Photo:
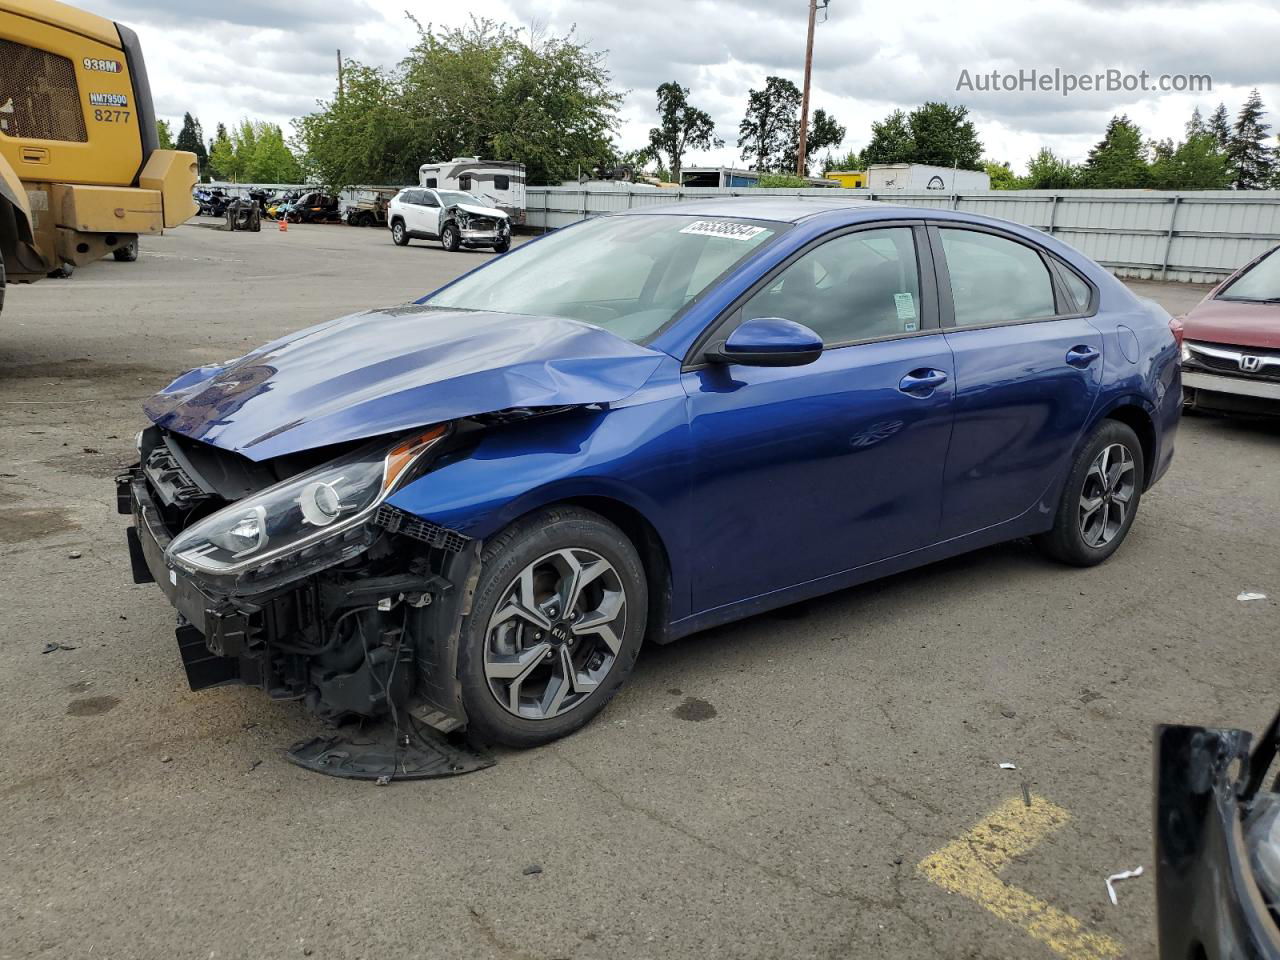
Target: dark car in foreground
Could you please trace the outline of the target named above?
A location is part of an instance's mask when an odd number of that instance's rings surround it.
[[[1223,413],[1280,415],[1280,246],[1258,257],[1217,286],[1181,320],[1184,337],[1181,356],[1187,403],[1193,409]]]
[[[1164,960],[1280,960],[1280,770],[1276,762],[1280,741],[1280,717],[1278,713],[1250,751],[1253,738],[1249,731],[1199,726],[1166,725],[1156,730],[1156,872],[1160,957]]]
[[[234,361],[185,373],[148,402],[138,464],[118,480],[138,582],[155,580],[181,613],[178,640],[192,686],[247,682],[329,718],[391,716],[521,747],[571,733],[601,709],[628,676],[643,641],[657,643],[1012,538],[1033,537],[1049,555],[1076,566],[1103,562],[1126,538],[1144,493],[1168,468],[1181,407],[1178,354],[1168,315],[1071,248],[1031,228],[954,212],[842,201],[770,198],[699,201],[588,220],[531,241],[412,304],[360,313],[288,336]]]

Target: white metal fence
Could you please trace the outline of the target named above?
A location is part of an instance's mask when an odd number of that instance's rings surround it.
[[[992,191],[950,194],[937,191],[905,192],[834,189],[698,188],[647,188],[598,184],[587,187],[527,187],[527,227],[550,230],[602,213],[681,202],[691,198],[776,195],[861,198],[905,205],[954,209],[1006,219],[1053,234],[1122,277],[1208,283],[1217,281],[1280,242],[1280,191],[1205,191],[1180,193],[1132,190],[1088,191]],[[212,184],[233,193],[246,193],[251,184]],[[342,193],[343,202],[354,202],[356,188]],[[289,185],[261,185],[272,190],[300,189]]]
[[[535,187],[527,188],[527,224],[534,228],[555,228],[602,213],[714,196],[758,196],[770,194],[822,197],[845,196],[907,205],[953,209],[1002,218],[1043,230],[1074,246],[1121,277],[1214,283],[1280,242],[1280,191],[1211,191],[1179,193],[1148,191],[993,191],[947,194],[936,191],[908,192],[874,192],[869,190],[726,188],[630,189],[620,184],[613,188]]]

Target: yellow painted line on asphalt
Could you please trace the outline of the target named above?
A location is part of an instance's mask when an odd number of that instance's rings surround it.
[[[1035,794],[1028,807],[1019,794],[999,806],[963,836],[923,859],[916,868],[921,875],[946,890],[969,898],[993,914],[1017,926],[1067,960],[1112,960],[1123,955],[1122,945],[1107,935],[1089,932],[1080,921],[1023,890],[1002,881],[997,875],[1010,861],[1029,852],[1050,833],[1066,824],[1071,817],[1066,810]]]

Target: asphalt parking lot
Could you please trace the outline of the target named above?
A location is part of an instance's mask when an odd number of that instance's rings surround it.
[[[1058,568],[1018,541],[642,652],[633,679],[596,722],[574,737],[537,751],[503,754],[493,769],[461,778],[379,787],[317,776],[285,763],[279,749],[315,729],[297,708],[241,687],[189,693],[173,641],[173,610],[155,586],[133,586],[111,477],[130,460],[142,399],[184,369],[237,355],[285,332],[358,309],[410,300],[487,257],[421,243],[395,249],[385,231],[313,226],[236,235],[192,224],[144,242],[138,263],[95,263],[66,280],[10,289],[0,321],[0,696],[6,718],[0,779],[0,958],[588,958],[729,957],[1094,958],[1155,956],[1152,875],[1119,884],[1119,907],[1106,900],[1104,876],[1151,862],[1152,725],[1163,720],[1261,728],[1276,709],[1277,600],[1237,602],[1242,589],[1280,595],[1280,426],[1200,417],[1184,420],[1172,472],[1146,497],[1128,542],[1108,564],[1086,571]],[[1174,311],[1199,299],[1201,288],[1135,284]],[[972,828],[998,810],[1007,841],[972,843]]]

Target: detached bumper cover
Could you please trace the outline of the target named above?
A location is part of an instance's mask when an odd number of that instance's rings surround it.
[[[1273,721],[1252,757],[1248,754],[1252,737],[1247,731],[1185,726],[1160,726],[1156,732],[1156,873],[1160,960],[1185,960],[1202,956],[1210,960],[1280,960],[1280,931],[1253,878],[1241,824],[1275,757],[1277,721]],[[1238,760],[1241,773],[1233,777],[1232,768]]]

